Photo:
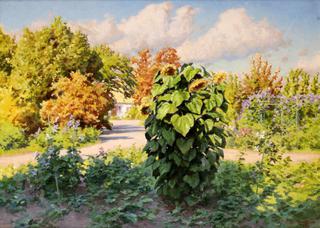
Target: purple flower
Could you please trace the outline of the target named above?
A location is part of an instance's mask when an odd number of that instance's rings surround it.
[[[81,121],[77,120],[74,125],[74,127],[75,129],[79,127],[80,126],[80,122]]]
[[[59,128],[58,124],[54,124],[53,126],[52,133],[56,133],[57,132]]]
[[[70,128],[73,126],[73,120],[69,120],[67,123],[67,127]]]

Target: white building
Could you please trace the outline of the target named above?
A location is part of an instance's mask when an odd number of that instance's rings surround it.
[[[114,93],[114,95],[116,102],[115,106],[111,112],[111,116],[117,117],[120,118],[126,117],[125,116],[128,111],[133,105],[133,99],[131,98],[125,98],[123,94],[119,93]]]

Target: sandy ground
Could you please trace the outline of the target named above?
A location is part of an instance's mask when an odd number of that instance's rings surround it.
[[[124,148],[129,147],[133,145],[139,146],[143,146],[146,142],[144,135],[144,128],[139,120],[117,120],[113,122],[114,126],[112,131],[106,130],[100,137],[100,143],[80,149],[83,156],[92,155],[98,154],[101,147],[106,151],[113,149],[120,146]],[[19,155],[7,156],[0,156],[0,166],[4,166],[11,165],[18,166],[35,160],[35,152],[33,153],[23,154]],[[320,154],[312,153],[287,153],[286,156],[289,156],[294,162],[308,161],[320,159]],[[232,149],[225,149],[224,151],[226,160],[237,160],[239,156],[239,151]],[[257,161],[260,157],[258,153],[252,152],[246,152],[246,155],[244,157],[247,162],[251,163]]]

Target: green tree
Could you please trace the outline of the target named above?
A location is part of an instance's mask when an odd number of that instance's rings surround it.
[[[316,73],[313,77],[302,69],[294,69],[289,72],[289,73],[285,80],[285,84],[283,89],[283,93],[284,95],[289,97],[297,95],[316,94],[320,93],[320,86],[319,77]]]
[[[10,36],[4,33],[3,29],[0,26],[0,87],[2,87],[6,86],[7,80],[8,75],[10,75],[12,68],[10,61],[14,53],[16,46],[14,39]]]
[[[129,97],[133,94],[135,85],[135,81],[134,77],[132,73],[133,69],[130,62],[130,59],[115,52],[105,45],[101,45],[93,49],[101,59],[103,67],[98,72],[99,76],[98,76],[101,81],[104,81],[109,91],[119,92],[125,95],[125,97]]]
[[[39,106],[43,100],[47,100],[51,97],[52,91],[51,85],[62,77],[68,77],[72,71],[78,71],[84,74],[91,73],[95,76],[98,70],[102,67],[102,63],[97,61],[98,57],[90,48],[89,44],[85,35],[79,32],[73,33],[69,27],[62,21],[60,17],[56,17],[51,25],[35,32],[31,32],[29,29],[25,29],[21,38],[17,45],[17,48],[12,60],[13,69],[10,81],[13,88],[19,98],[25,102],[31,102]]]

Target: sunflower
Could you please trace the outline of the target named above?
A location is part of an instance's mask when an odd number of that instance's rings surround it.
[[[161,75],[171,75],[169,76],[175,75],[177,69],[175,65],[171,64],[169,64],[165,65],[163,68],[162,66],[161,72],[160,70]]]
[[[218,72],[220,73],[216,73],[213,78],[213,82],[216,84],[220,84],[224,82],[227,76],[227,74],[223,72]]]
[[[208,85],[208,80],[204,79],[198,79],[194,81],[189,85],[188,91],[189,89],[189,92],[195,92],[204,88]]]

